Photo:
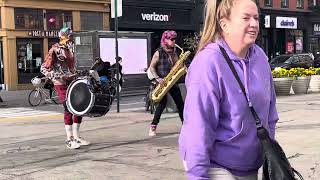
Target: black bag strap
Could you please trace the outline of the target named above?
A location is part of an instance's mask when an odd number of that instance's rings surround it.
[[[253,106],[249,102],[247,98],[247,96],[243,83],[242,83],[238,74],[232,62],[224,48],[219,45],[219,47],[225,59],[229,66],[237,81],[242,91],[244,96],[248,103],[248,105],[253,116],[256,122],[257,129],[260,129],[262,126],[261,121],[256,112]]]

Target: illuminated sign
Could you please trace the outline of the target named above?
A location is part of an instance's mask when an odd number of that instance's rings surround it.
[[[28,32],[28,35],[34,37],[47,37],[58,38],[59,36],[59,31],[45,31],[36,30]]]
[[[280,28],[293,29],[297,29],[297,18],[293,17],[276,17],[276,28]]]

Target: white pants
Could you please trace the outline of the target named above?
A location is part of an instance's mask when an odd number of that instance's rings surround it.
[[[222,168],[211,168],[209,171],[209,175],[211,180],[258,180],[258,173],[252,174],[254,175],[245,176],[241,177],[232,175],[230,172]]]

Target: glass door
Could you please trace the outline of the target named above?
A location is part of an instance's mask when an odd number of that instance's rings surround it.
[[[40,71],[40,67],[43,61],[43,39],[17,39],[17,51],[18,81],[19,84],[26,84],[30,83],[30,80],[34,77],[41,74]]]

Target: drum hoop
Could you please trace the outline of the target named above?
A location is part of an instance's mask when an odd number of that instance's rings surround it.
[[[93,106],[93,105],[95,102],[95,98],[93,94],[90,89],[89,87],[90,95],[91,95],[90,102],[87,108],[84,110],[80,112],[74,109],[71,105],[71,100],[69,94],[69,93],[73,88],[74,86],[80,82],[82,82],[88,85],[88,80],[86,79],[77,79],[73,81],[69,86],[67,90],[67,104],[66,102],[68,110],[73,114],[80,116],[85,114],[90,111]]]

